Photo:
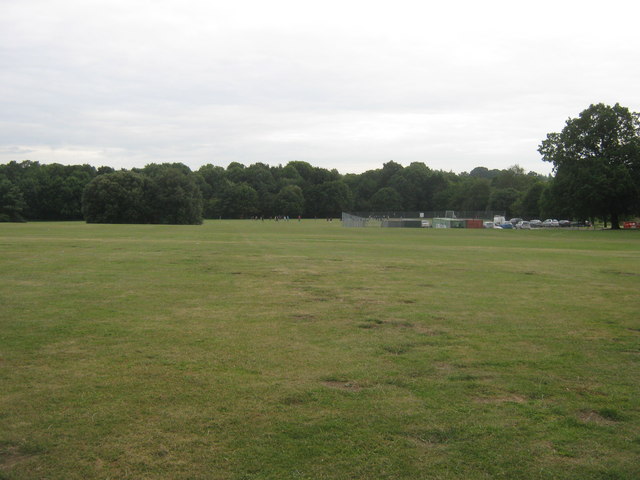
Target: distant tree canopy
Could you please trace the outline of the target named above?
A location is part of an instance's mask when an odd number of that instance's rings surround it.
[[[432,170],[423,163],[415,162],[406,167],[392,161],[377,169],[358,174],[344,175],[300,161],[274,166],[258,163],[247,166],[234,161],[225,168],[208,164],[193,172],[182,163],[151,164],[141,169],[115,171],[109,167],[42,165],[37,162],[25,161],[0,165],[0,221],[41,220],[85,220],[92,223],[151,223],[198,224],[205,218],[234,218],[269,217],[281,215],[325,218],[339,216],[342,211],[380,210],[384,211],[483,210],[494,207],[516,215],[539,216],[539,203],[549,179],[532,173],[526,173],[518,166],[503,170],[488,170],[482,166],[462,174]]]
[[[202,193],[199,187],[196,175],[191,172],[189,168],[181,164],[169,164],[157,165],[153,164],[143,169],[143,174],[147,174],[150,180],[152,193],[149,199],[148,204],[151,211],[150,223],[171,224],[201,224],[203,219],[202,213],[203,209]],[[154,167],[151,173],[147,173],[150,166]]]
[[[0,175],[0,221],[5,222],[19,222],[24,220],[22,214],[26,205],[24,201],[23,196],[19,188],[8,180],[4,175]]]
[[[24,203],[20,208],[20,216],[28,220],[79,220],[83,218],[81,206],[82,192],[87,183],[97,175],[96,169],[90,165],[72,166],[66,166],[58,164],[42,165],[37,162],[25,161],[20,163],[14,162],[4,165],[0,165],[0,177],[4,178],[10,182],[16,190],[13,190],[13,196],[21,197]]]
[[[546,195],[547,200],[563,206],[568,214],[578,217],[610,219],[613,228],[618,229],[620,216],[626,214],[636,214],[640,212],[640,116],[617,104],[612,107],[598,103],[586,109],[576,118],[570,118],[560,133],[549,133],[538,149],[544,160],[553,163],[556,176]]]
[[[152,196],[152,191],[149,179],[138,173],[121,171],[98,176],[88,183],[83,193],[82,200],[84,217],[88,223],[150,223],[151,211],[150,201]]]
[[[82,196],[83,214],[88,223],[144,223],[167,224],[202,224],[202,195],[194,175],[190,170],[171,164],[159,165],[153,164],[138,172],[130,171],[121,171],[97,176],[86,185]]]
[[[247,166],[234,161],[225,168],[207,164],[194,171],[182,163],[151,164],[141,169],[115,171],[109,167],[45,165],[30,161],[12,162],[0,166],[0,221],[45,220],[84,220],[88,222],[198,224],[205,218],[241,218],[282,216],[335,217],[343,211],[504,211],[508,217],[587,219],[610,219],[615,229],[621,217],[640,213],[640,132],[638,115],[623,107],[598,104],[590,107],[574,119],[569,119],[561,133],[550,133],[538,148],[544,159],[554,164],[555,177],[525,171],[517,165],[502,170],[479,167],[459,174],[433,170],[419,161],[405,167],[391,160],[380,168],[347,175],[299,161],[273,166],[258,162]]]

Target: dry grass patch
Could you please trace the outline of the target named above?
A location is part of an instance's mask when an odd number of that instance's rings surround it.
[[[362,390],[362,388],[357,382],[349,381],[345,382],[339,381],[327,380],[322,382],[323,385],[329,388],[345,391],[354,392],[358,392]]]
[[[519,395],[514,394],[510,395],[495,397],[483,397],[475,398],[474,401],[481,404],[491,404],[514,403],[524,403],[528,400],[524,397]]]

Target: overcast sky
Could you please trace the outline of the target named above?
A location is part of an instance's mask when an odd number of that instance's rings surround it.
[[[229,162],[283,164],[296,159],[349,174],[376,168],[391,159],[405,166],[419,160],[434,169],[468,171],[477,166],[502,169],[518,163],[527,170],[548,173],[551,166],[541,161],[536,148],[549,132],[561,130],[567,118],[576,116],[592,103],[619,104],[640,112],[640,37],[637,26],[640,10],[632,1],[405,1],[157,0],[0,0],[0,163],[27,159],[48,163],[107,165],[117,168],[140,167],[153,162],[183,162],[195,170],[207,162],[225,167]]]

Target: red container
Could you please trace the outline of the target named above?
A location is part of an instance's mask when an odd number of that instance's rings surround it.
[[[481,219],[468,219],[464,222],[466,222],[466,228],[478,228],[482,229],[483,227],[483,220]]]

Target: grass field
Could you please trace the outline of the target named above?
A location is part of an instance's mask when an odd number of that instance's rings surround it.
[[[200,226],[124,226],[65,223],[0,224],[0,479],[553,479],[640,479],[640,232],[377,229],[344,229],[336,222],[306,220],[302,222],[213,221]]]

